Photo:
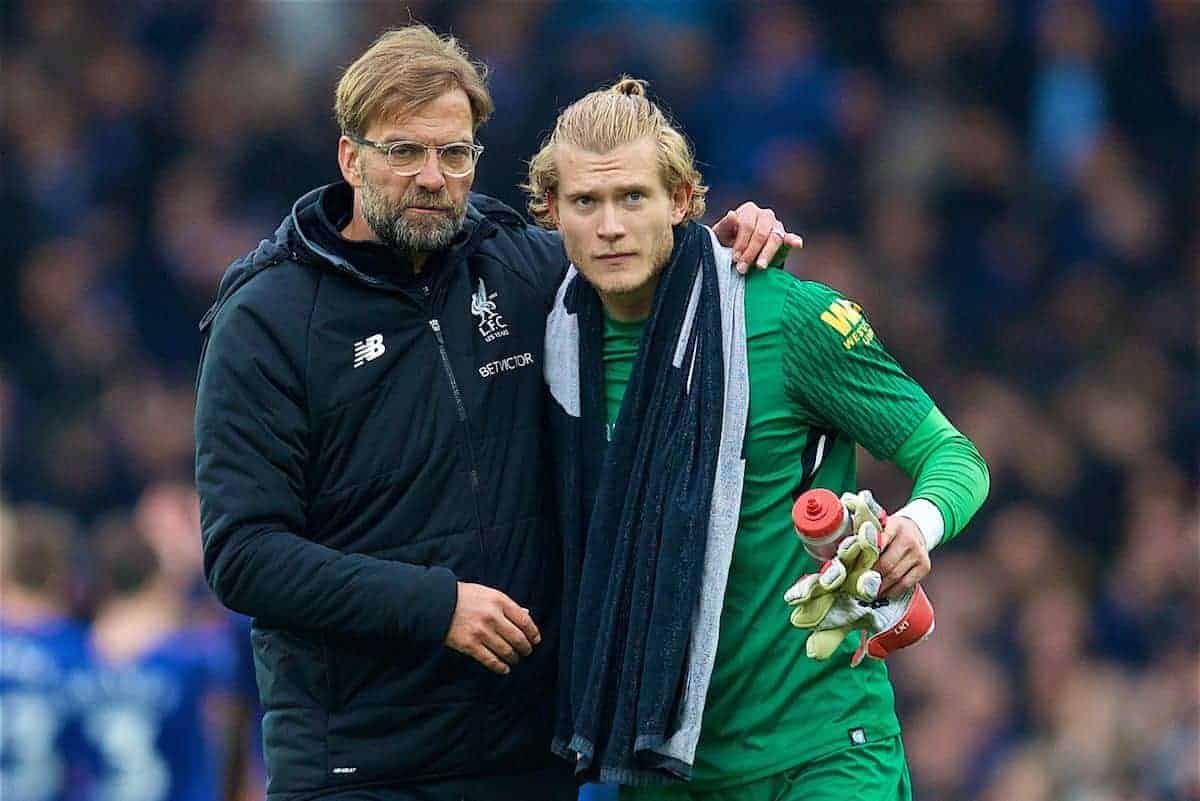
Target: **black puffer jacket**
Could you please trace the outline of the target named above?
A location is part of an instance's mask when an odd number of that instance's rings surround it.
[[[473,195],[464,230],[442,257],[419,275],[383,245],[346,242],[336,231],[350,211],[350,187],[338,183],[302,197],[274,236],[227,270],[216,302],[201,325],[205,333],[196,411],[197,481],[201,497],[205,570],[209,583],[226,606],[255,617],[252,637],[262,701],[270,800],[313,798],[341,789],[450,782],[466,798],[503,797],[505,783],[523,788],[520,798],[552,797],[551,782],[569,782],[569,769],[550,755],[559,576],[558,542],[550,526],[542,447],[544,317],[566,264],[558,237],[527,226],[518,214],[491,198]],[[530,610],[544,637],[534,653],[503,678],[442,645],[456,604],[456,580],[497,587]]]

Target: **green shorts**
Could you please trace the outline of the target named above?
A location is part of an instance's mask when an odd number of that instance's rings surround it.
[[[746,783],[714,790],[704,790],[682,783],[661,787],[621,788],[620,801],[849,801],[912,801],[911,784],[900,735],[859,746],[852,746],[788,770]]]

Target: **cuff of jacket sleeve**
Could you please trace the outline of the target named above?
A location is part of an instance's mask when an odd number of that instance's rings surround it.
[[[942,540],[945,530],[945,523],[941,512],[935,504],[925,498],[916,498],[893,514],[905,517],[911,520],[918,526],[925,541],[928,551],[932,551]]]
[[[440,645],[445,641],[457,604],[457,577],[450,569],[442,567],[430,567],[422,577],[411,604],[405,612],[406,619],[401,619],[401,632],[417,641]]]

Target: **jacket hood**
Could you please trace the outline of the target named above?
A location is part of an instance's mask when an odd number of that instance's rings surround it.
[[[253,277],[267,268],[280,263],[289,258],[296,259],[296,254],[291,244],[292,220],[290,214],[277,228],[272,239],[262,239],[254,250],[232,263],[226,270],[219,284],[214,302],[200,321],[199,328],[203,333],[208,328],[224,303],[238,290],[249,282]]]
[[[343,257],[322,245],[302,221],[313,214],[329,193],[346,191],[349,187],[340,181],[311,190],[296,200],[290,212],[278,226],[272,238],[262,240],[255,249],[230,265],[220,282],[214,302],[200,322],[200,331],[205,331],[226,301],[259,273],[284,261],[303,262],[335,270],[369,286],[387,288],[391,286],[388,280],[362,272]],[[526,221],[519,213],[498,199],[471,192],[462,230],[450,248],[470,248],[481,239],[495,232],[495,226],[524,226]]]

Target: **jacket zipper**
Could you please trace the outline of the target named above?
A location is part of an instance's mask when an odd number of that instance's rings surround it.
[[[464,428],[464,434],[467,445],[470,463],[470,476],[479,542],[484,556],[483,564],[487,566],[487,549],[483,533],[482,518],[479,503],[480,481],[465,406],[445,345],[445,341],[441,329],[440,321],[436,318],[430,318],[429,325],[436,338],[443,367],[451,388],[456,407],[458,419]]]

